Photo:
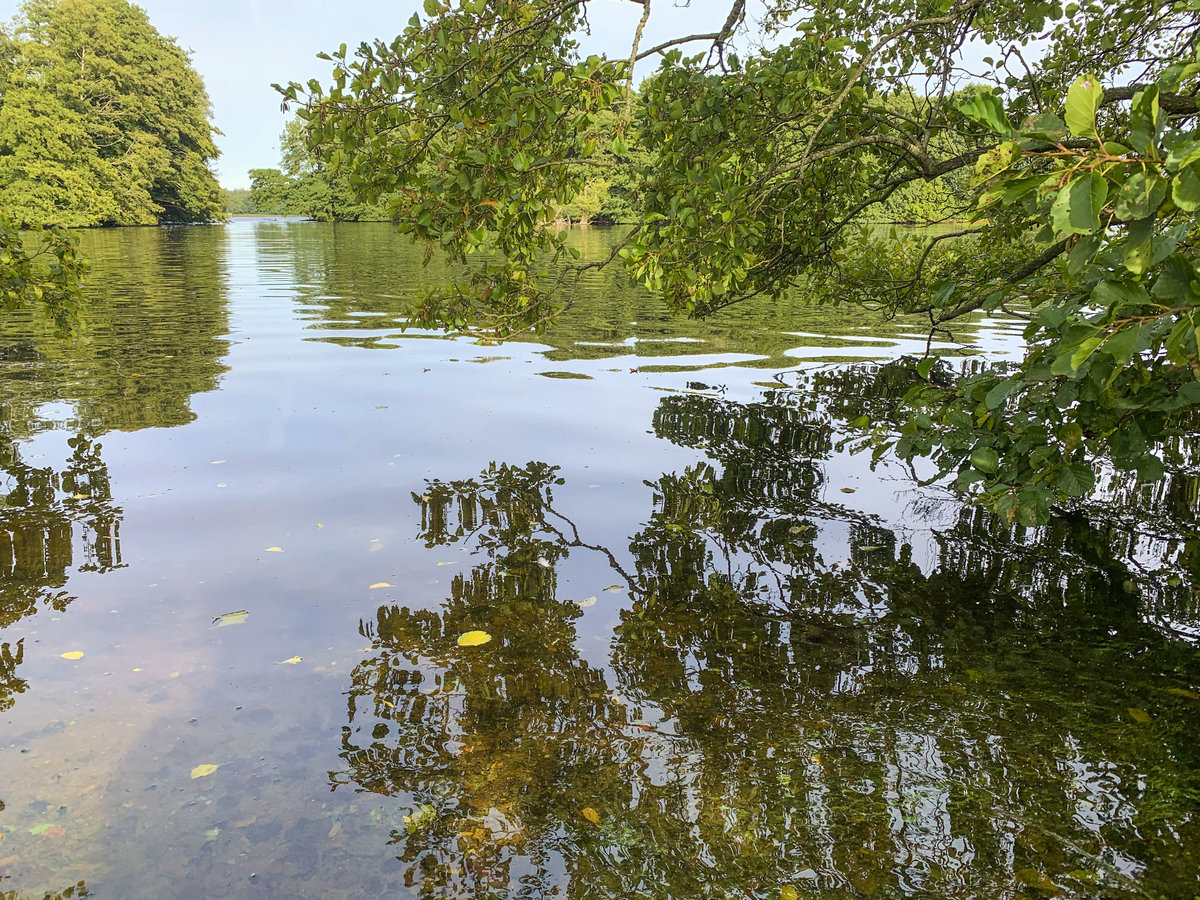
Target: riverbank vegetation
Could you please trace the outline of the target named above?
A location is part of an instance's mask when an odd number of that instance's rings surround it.
[[[576,36],[588,26],[586,5],[563,0],[428,2],[398,38],[332,52],[333,83],[279,88],[306,125],[309,147],[367,203],[384,198],[403,232],[471,269],[459,284],[425,293],[413,307],[414,321],[495,340],[547,328],[571,302],[577,283],[597,268],[617,265],[680,312],[703,317],[754,295],[781,296],[789,290],[924,318],[931,338],[972,314],[1002,311],[1025,319],[1028,350],[1021,364],[959,375],[930,357],[915,368],[921,379],[895,419],[863,421],[880,452],[931,459],[937,471],[1011,521],[1045,523],[1052,505],[1073,504],[1109,472],[1156,481],[1167,467],[1192,464],[1171,449],[1200,400],[1195,213],[1200,207],[1200,144],[1196,130],[1200,16],[1191,2],[1054,3],[900,0],[801,3],[773,0],[757,23],[736,0],[722,28],[645,48],[640,41],[650,2],[629,45],[612,56],[581,56]],[[608,260],[575,261],[556,220],[614,168],[605,152],[634,167],[644,218]],[[918,184],[935,186],[939,200],[913,221],[966,220],[958,229],[906,234],[869,227]],[[661,56],[659,70],[633,94],[633,64]],[[747,36],[760,48],[741,55],[734,48]]]

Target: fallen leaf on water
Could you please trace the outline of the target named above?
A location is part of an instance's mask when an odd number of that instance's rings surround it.
[[[596,810],[590,807],[583,807],[581,813],[585,819],[594,824],[598,824],[600,820],[600,815]]]
[[[50,828],[50,823],[43,823],[29,828],[29,833],[33,835],[40,835]]]
[[[84,653],[81,651],[68,651],[60,654],[61,658],[69,660],[77,660],[83,657]]]
[[[438,566],[444,566],[453,565],[457,564],[457,561],[439,561],[435,564]]]
[[[602,589],[606,592],[611,592],[620,591],[624,588],[620,585],[611,585]]]
[[[206,840],[211,841],[216,839],[219,835],[220,831],[218,827],[214,827],[203,832]]]
[[[83,499],[90,499],[90,495],[77,493],[72,495],[72,499],[82,500]]]
[[[297,664],[302,661],[302,657],[298,656],[294,656],[290,658],[282,661],[280,664]]]
[[[217,460],[213,460],[212,459],[211,464],[216,465],[221,464],[226,462],[226,460],[224,459],[219,459]]]
[[[485,631],[478,630],[466,632],[460,635],[457,642],[459,646],[468,647],[472,647],[486,644],[492,640],[492,636]]]
[[[220,627],[242,624],[247,620],[249,613],[247,610],[240,610],[216,616],[213,619],[213,623]]]
[[[337,821],[331,828],[328,834],[328,838],[331,839],[336,838],[342,829],[342,825],[341,821]]]
[[[373,584],[369,586],[369,589],[377,589],[381,588],[392,587],[391,583],[383,582],[379,582]]]
[[[196,779],[210,775],[216,772],[219,768],[219,764],[201,764],[193,768],[190,773],[191,779]]]
[[[1175,695],[1189,699],[1200,699],[1200,694],[1186,689],[1178,688],[1166,688],[1167,692]]]
[[[855,493],[857,489],[846,487],[839,489],[844,493]]]
[[[588,608],[594,606],[597,602],[597,597],[591,596],[581,600],[576,601],[576,605],[581,608]]]
[[[245,828],[255,823],[257,819],[257,815],[251,815],[247,817],[230,823],[230,826],[234,828]]]
[[[780,900],[798,900],[799,895],[795,887],[788,885],[784,885],[781,889],[780,896]]]
[[[1143,709],[1135,707],[1130,707],[1127,711],[1134,720],[1141,724],[1145,724],[1151,722],[1151,716]]]
[[[278,546],[274,546],[265,548],[265,552],[283,552],[282,548]]]

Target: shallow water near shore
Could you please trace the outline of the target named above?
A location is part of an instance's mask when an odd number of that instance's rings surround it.
[[[849,452],[850,423],[905,387],[894,358],[926,350],[919,324],[793,300],[736,307],[704,323],[679,320],[616,276],[597,277],[551,334],[492,347],[401,327],[404,298],[444,273],[384,225],[241,220],[226,226],[87,232],[92,300],[86,339],[65,344],[27,315],[0,324],[0,897],[36,897],[83,882],[92,898],[426,898],[1191,897],[1200,892],[1200,561],[1196,476],[1183,471],[1151,489],[1111,485],[1111,505],[1058,517],[1042,530],[1011,528],[914,479],[905,467]],[[933,349],[962,358],[1019,353],[1020,323],[979,319]],[[576,236],[584,253],[599,256],[613,236],[599,228]]]

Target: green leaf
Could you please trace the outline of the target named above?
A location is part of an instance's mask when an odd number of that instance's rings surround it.
[[[1146,481],[1156,481],[1162,478],[1165,473],[1165,469],[1161,460],[1155,456],[1150,454],[1145,454],[1137,459],[1135,463],[1135,468],[1139,479]]]
[[[1101,241],[1099,235],[1086,235],[1078,240],[1067,254],[1067,264],[1068,274],[1073,277],[1078,276],[1083,270],[1094,258],[1101,245]]]
[[[937,363],[937,357],[926,357],[917,364],[916,368],[919,375],[922,379],[928,380],[932,370]]]
[[[1014,142],[1009,141],[1000,144],[980,156],[974,169],[973,180],[974,185],[981,183],[992,177],[1005,171],[1022,158],[1022,151],[1019,145]]]
[[[1096,172],[1089,172],[1081,177],[1074,179],[1060,190],[1051,208],[1051,222],[1057,235],[1084,234],[1100,231],[1100,216],[1107,194],[1106,180]]]
[[[1200,141],[1194,140],[1184,140],[1175,144],[1166,161],[1167,171],[1175,173],[1197,161],[1200,160]]]
[[[1000,407],[1011,394],[1018,390],[1020,384],[1015,380],[1007,380],[999,383],[989,390],[985,398],[985,405],[990,410],[994,410]]]
[[[424,0],[423,8],[426,14],[431,17],[436,17],[441,13],[442,9],[439,0]]]
[[[1200,209],[1200,174],[1197,170],[1197,165],[1190,165],[1177,173],[1172,182],[1172,199],[1179,208],[1186,212],[1194,212]]]
[[[990,447],[977,447],[972,451],[971,458],[971,464],[975,469],[988,474],[994,474],[998,471],[999,463],[999,456],[996,450]]]
[[[1065,106],[1065,118],[1067,126],[1075,136],[1085,138],[1098,138],[1096,127],[1096,113],[1104,96],[1104,90],[1096,76],[1092,75],[1079,76],[1068,91]]]
[[[1002,102],[999,97],[990,91],[981,90],[964,103],[958,107],[959,111],[969,118],[1000,134],[1008,134],[1013,130],[1005,115]]]
[[[1120,189],[1117,195],[1115,211],[1118,218],[1127,221],[1143,219],[1152,215],[1166,198],[1167,192],[1167,183],[1156,171],[1140,171],[1131,176]]]
[[[1130,362],[1135,348],[1141,335],[1141,327],[1135,324],[1125,326],[1118,331],[1110,335],[1105,341],[1102,347],[1103,351],[1111,356],[1118,365],[1123,366]]]
[[[1157,156],[1157,146],[1161,131],[1161,120],[1158,88],[1153,86],[1134,95],[1130,120],[1130,139],[1134,149],[1145,156]]]
[[[1077,497],[1082,496],[1090,492],[1094,486],[1095,476],[1091,468],[1081,463],[1070,463],[1058,473],[1057,484],[1059,489],[1069,497]]]
[[[1092,354],[1100,344],[1102,339],[1098,337],[1094,337],[1084,341],[1074,352],[1070,358],[1070,368],[1077,371]]]
[[[1195,275],[1191,264],[1182,254],[1176,254],[1166,260],[1152,288],[1153,295],[1159,299],[1181,303],[1194,303],[1197,298],[1192,286]]]

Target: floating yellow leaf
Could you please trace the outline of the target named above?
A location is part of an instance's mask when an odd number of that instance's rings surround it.
[[[219,764],[202,764],[193,768],[190,773],[191,779],[196,779],[210,775],[216,772],[219,768]]]
[[[624,589],[621,585],[611,585],[602,589],[606,592],[613,592],[620,591]]]
[[[69,660],[77,660],[83,657],[84,653],[81,651],[71,651],[60,654],[61,658]]]
[[[584,807],[581,811],[581,813],[585,819],[594,824],[598,824],[600,820],[599,813],[594,809],[590,807]]]
[[[273,546],[271,547],[265,548],[265,552],[283,552],[282,548],[278,546]]]
[[[294,656],[290,658],[282,661],[280,664],[297,664],[302,661],[302,657],[298,656]]]
[[[492,636],[485,631],[478,630],[466,632],[460,635],[457,642],[459,646],[468,647],[472,647],[486,644],[492,640]]]
[[[247,620],[249,613],[247,610],[240,610],[216,616],[213,619],[213,623],[220,627],[242,624]]]
[[[852,493],[856,492],[856,488],[844,487],[839,490],[844,493]]]
[[[791,885],[785,885],[781,887],[780,900],[798,900],[799,895],[797,889]]]
[[[1167,692],[1178,696],[1193,700],[1200,699],[1200,694],[1186,689],[1178,688],[1166,688]]]
[[[1134,720],[1141,724],[1145,724],[1151,722],[1151,716],[1143,709],[1135,707],[1130,707],[1127,711]]]
[[[588,608],[597,604],[597,596],[591,596],[580,600],[576,601],[576,605],[581,608]]]
[[[443,566],[456,565],[458,561],[439,561],[435,564],[438,566]]]
[[[391,587],[394,586],[389,583],[385,582],[380,582],[369,585],[369,589],[375,589]]]

